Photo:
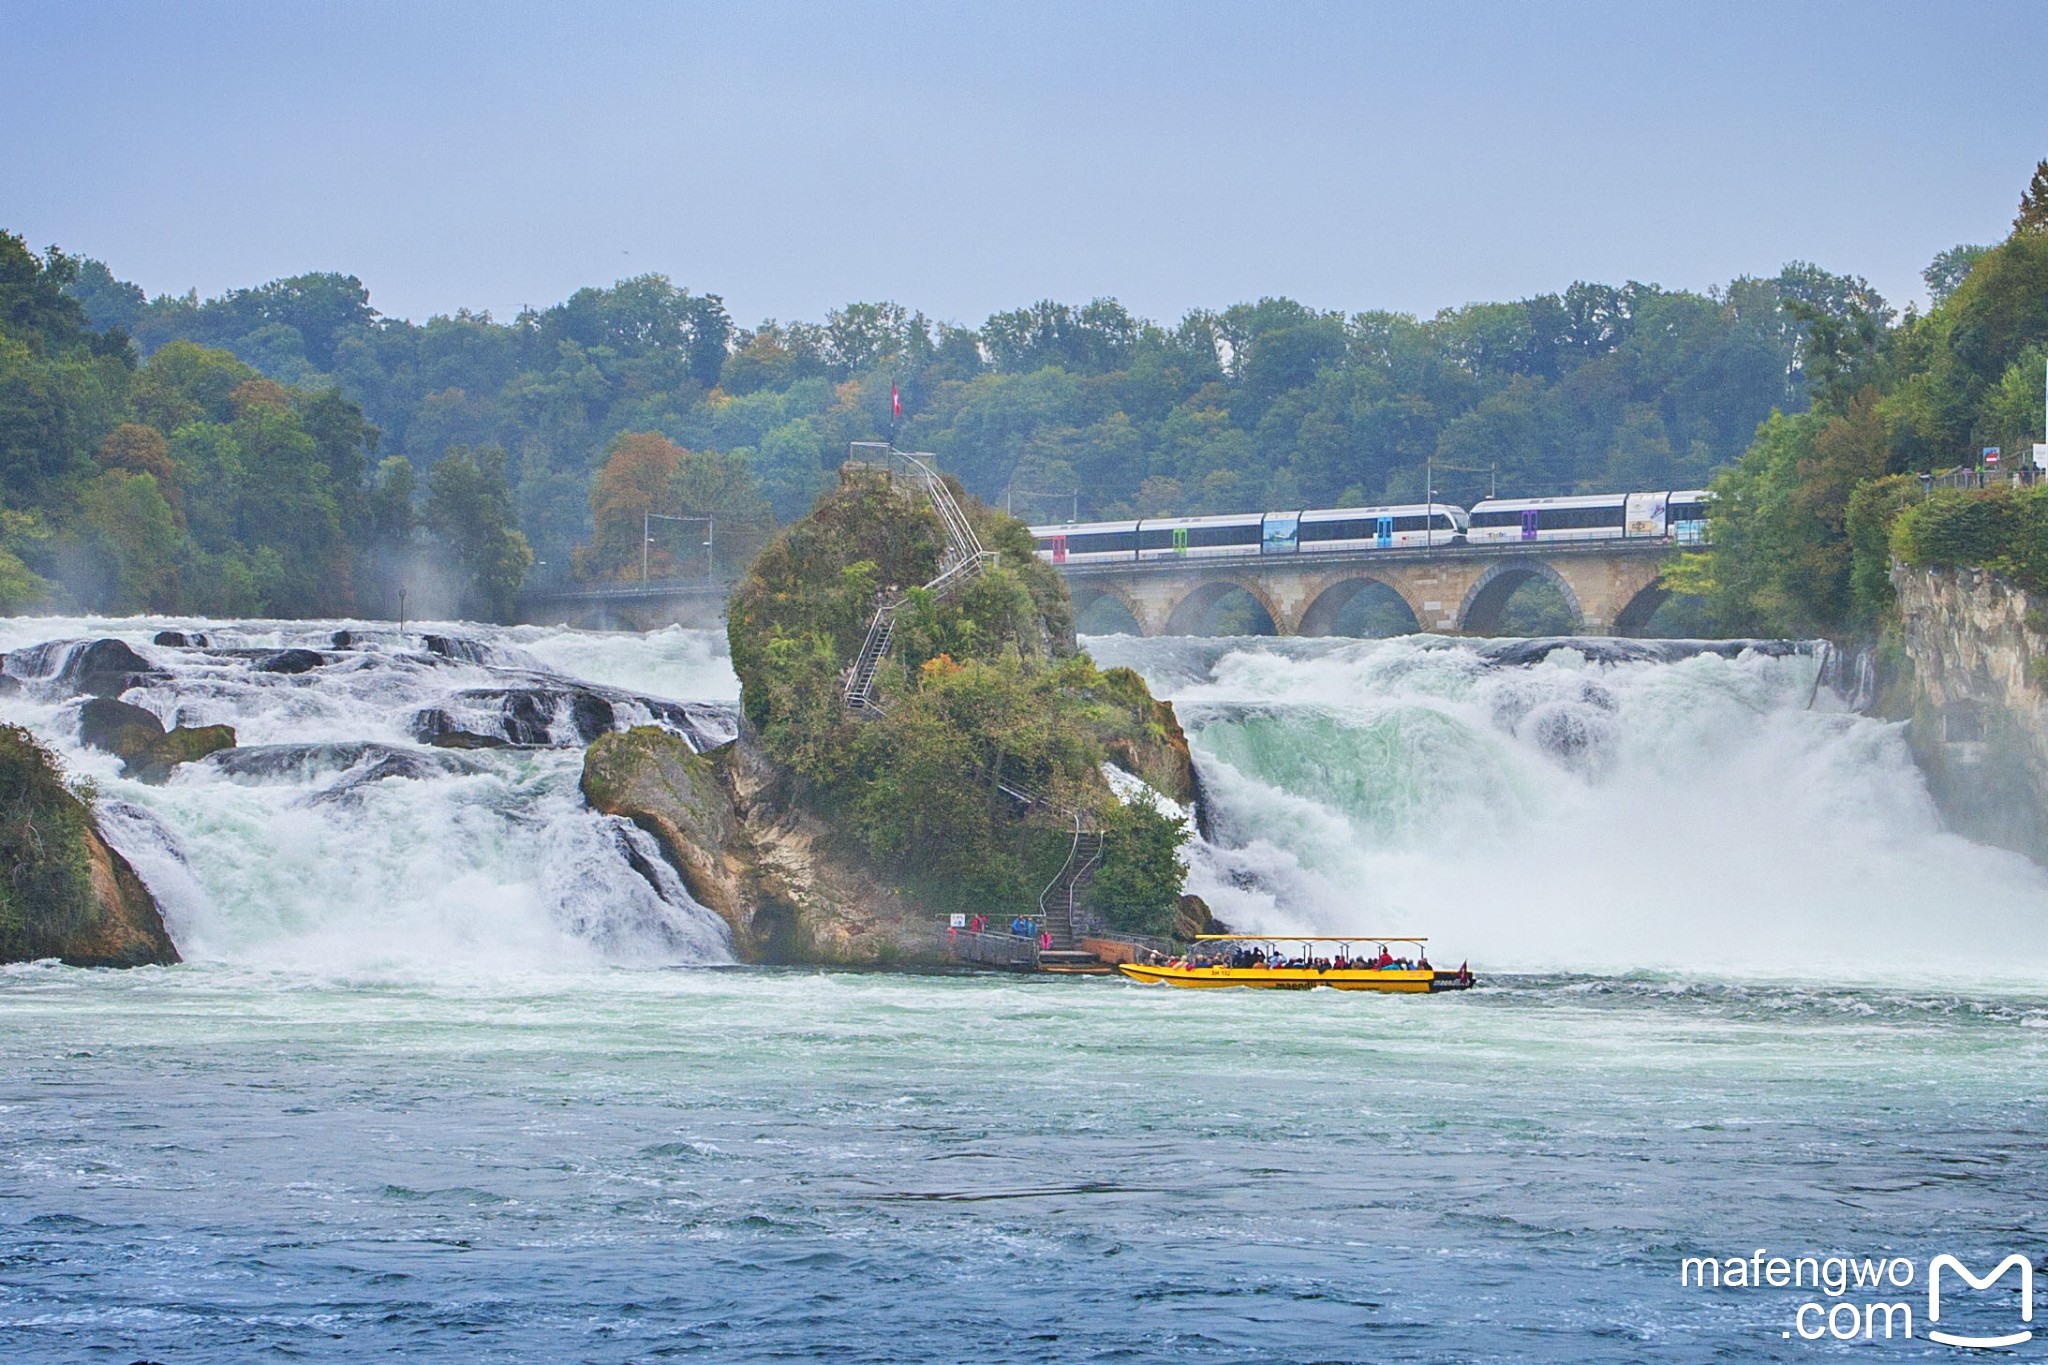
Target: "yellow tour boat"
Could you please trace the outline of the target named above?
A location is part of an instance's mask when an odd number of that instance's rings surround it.
[[[1119,963],[1118,970],[1137,982],[1192,988],[1310,989],[1322,986],[1340,990],[1404,993],[1427,993],[1470,988],[1474,979],[1467,967],[1444,971],[1429,964],[1423,937],[1388,935],[1329,937],[1241,935],[1202,935],[1184,958]],[[1412,957],[1388,951],[1387,944],[1415,947]],[[1352,946],[1364,944],[1371,949],[1354,955]],[[1300,945],[1300,952],[1289,954],[1282,947]],[[1319,952],[1315,945],[1336,945],[1328,952]]]

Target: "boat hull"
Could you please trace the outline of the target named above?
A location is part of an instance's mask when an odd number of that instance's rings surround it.
[[[1341,990],[1389,993],[1428,993],[1469,988],[1471,981],[1469,974],[1429,969],[1396,970],[1358,969],[1327,970],[1178,966],[1124,963],[1117,970],[1134,981],[1195,989],[1238,988],[1277,990],[1302,990],[1324,987]]]

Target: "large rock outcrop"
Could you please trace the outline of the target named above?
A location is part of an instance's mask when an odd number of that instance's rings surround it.
[[[2020,589],[1977,569],[1919,569],[1901,565],[1892,572],[1902,624],[1905,671],[1887,686],[1887,709],[1910,717],[1908,738],[1943,816],[1959,833],[2048,862],[2048,619],[2043,604]]]
[[[874,965],[941,960],[943,947],[935,919],[853,862],[832,852],[830,830],[787,799],[776,773],[753,748],[740,740],[700,755],[683,738],[657,727],[643,727],[602,737],[586,751],[581,787],[592,808],[631,820],[656,839],[693,897],[727,921],[737,951],[745,961]]]
[[[0,870],[0,961],[29,961],[55,957],[75,966],[118,967],[174,963],[180,960],[152,896],[130,865],[101,838],[87,805],[65,785],[53,759],[24,729],[0,724]]]

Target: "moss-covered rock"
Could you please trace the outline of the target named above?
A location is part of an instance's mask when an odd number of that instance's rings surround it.
[[[65,785],[52,757],[22,728],[0,724],[0,870],[0,961],[23,961],[54,957],[78,966],[128,966],[175,963],[179,959],[152,896],[130,866],[100,838],[87,805]]]
[[[195,761],[220,750],[235,747],[237,740],[235,729],[226,725],[165,728],[154,714],[142,708],[110,698],[88,698],[80,708],[79,733],[81,742],[122,758],[124,775],[155,784],[165,781],[179,764]]]

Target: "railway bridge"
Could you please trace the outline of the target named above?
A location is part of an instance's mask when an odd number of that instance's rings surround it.
[[[1440,548],[1062,564],[1078,615],[1107,597],[1124,606],[1145,636],[1199,633],[1212,608],[1235,590],[1243,590],[1263,608],[1279,635],[1328,635],[1353,599],[1377,583],[1401,599],[1423,632],[1485,636],[1499,632],[1503,608],[1518,588],[1535,579],[1553,584],[1575,616],[1578,634],[1638,634],[1668,595],[1658,578],[1679,546],[1662,539],[1451,546]]]

